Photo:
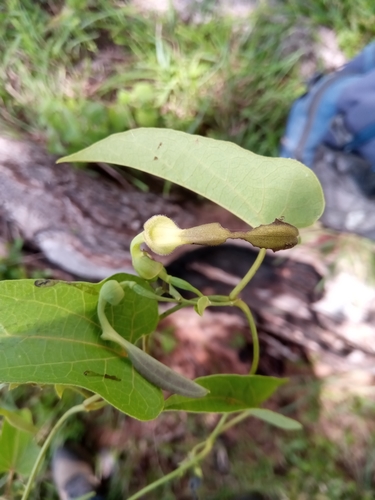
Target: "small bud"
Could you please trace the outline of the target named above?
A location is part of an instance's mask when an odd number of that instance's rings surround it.
[[[135,270],[140,277],[148,281],[152,281],[156,280],[160,273],[164,268],[163,264],[156,261],[144,251],[143,254],[139,259],[133,259],[132,263]]]
[[[146,252],[141,249],[141,245],[145,242],[144,239],[144,233],[141,233],[132,240],[130,247],[130,251],[132,258],[132,264],[134,269],[140,277],[149,281],[155,280],[164,269],[162,263],[156,261]]]
[[[115,280],[109,280],[104,283],[101,288],[100,292],[103,299],[107,302],[112,305],[118,305],[124,297],[124,291],[120,284]]]
[[[299,232],[296,227],[279,219],[275,219],[273,223],[257,227],[249,231],[242,236],[242,240],[243,238],[254,246],[261,248],[271,249],[274,251],[288,249],[293,247],[299,243]]]

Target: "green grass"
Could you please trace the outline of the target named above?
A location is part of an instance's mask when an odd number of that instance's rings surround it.
[[[369,22],[369,14],[373,9],[369,0],[358,3],[340,2],[335,3],[291,1],[280,7],[258,9],[248,20],[213,19],[202,25],[182,24],[172,12],[164,19],[137,15],[134,10],[114,1],[92,1],[72,0],[64,2],[8,0],[0,9],[0,48],[4,56],[0,71],[0,97],[3,103],[3,120],[47,143],[50,150],[59,154],[76,150],[112,133],[139,126],[155,126],[168,127],[234,141],[261,154],[276,154],[288,110],[292,101],[302,89],[298,69],[303,50],[287,56],[283,51],[283,41],[295,25],[307,23],[312,34],[319,23],[336,29],[343,46],[350,54],[373,35],[373,24]]]
[[[17,239],[4,247],[4,255],[0,257],[0,280],[35,278],[45,278],[51,276],[51,270],[41,268],[40,264],[38,267],[38,257],[32,255],[26,256],[23,252],[23,245],[24,243],[22,239]]]
[[[45,142],[51,151],[62,154],[76,150],[110,134],[139,126],[156,126],[167,127],[234,141],[260,154],[276,155],[290,103],[302,90],[298,69],[304,50],[287,55],[282,47],[294,26],[305,24],[313,37],[318,25],[325,25],[335,30],[342,47],[350,56],[373,37],[375,29],[373,22],[374,8],[371,0],[333,2],[292,0],[276,8],[261,7],[247,20],[215,18],[200,26],[181,23],[172,12],[163,19],[137,15],[133,9],[112,0],[89,1],[73,0],[63,2],[22,0],[8,0],[0,9],[0,48],[4,56],[0,71],[0,97],[3,103],[3,120]]]
[[[303,422],[304,431],[289,433],[280,431],[254,419],[249,419],[239,425],[227,435],[217,441],[211,455],[202,465],[201,473],[198,469],[189,476],[165,485],[146,498],[181,499],[190,498],[190,481],[196,473],[202,477],[197,489],[198,498],[210,500],[232,500],[232,495],[252,491],[260,491],[271,499],[286,500],[371,500],[373,496],[373,481],[372,477],[374,441],[371,430],[375,410],[374,405],[365,400],[354,400],[349,406],[346,401],[342,409],[337,407],[330,423],[336,427],[342,413],[352,413],[362,429],[366,422],[368,437],[364,450],[357,447],[361,446],[354,426],[351,430],[342,424],[340,435],[333,439],[323,424],[327,417],[323,413],[306,412],[303,406],[316,407],[317,388],[314,382],[306,379],[302,387],[311,395],[309,401],[295,400],[295,410]],[[173,469],[187,454],[191,448],[207,435],[207,429],[214,424],[210,418],[190,414],[186,419],[177,414],[165,414],[159,418],[157,426],[152,431],[150,427],[138,436],[133,436],[134,429],[128,418],[109,407],[97,412],[70,419],[53,444],[55,448],[68,438],[80,443],[89,428],[90,444],[94,434],[105,430],[116,442],[116,473],[113,477],[109,500],[124,498]],[[57,418],[67,409],[80,401],[80,397],[68,389],[60,401],[52,388],[29,388],[22,386],[10,392],[2,390],[1,395],[2,406],[28,406],[33,412],[35,425],[41,428],[39,440]],[[32,499],[56,500],[57,496],[48,473],[48,460],[42,470]],[[216,459],[220,449],[228,455],[228,467],[226,471],[219,472]],[[12,485],[13,499],[21,498],[22,481],[15,479]],[[287,388],[289,395],[302,393],[300,383],[294,379]],[[163,439],[170,433],[176,433],[176,439]],[[181,425],[185,430],[184,436],[180,434]],[[0,475],[0,495],[3,494]]]
[[[348,57],[352,57],[368,43],[372,41],[375,35],[375,26],[374,22],[375,10],[375,4],[370,0],[359,0],[355,2],[348,0],[288,0],[286,3],[289,9],[294,10],[300,14],[310,19],[314,25],[319,25],[326,26],[333,29],[337,36],[340,47]]]

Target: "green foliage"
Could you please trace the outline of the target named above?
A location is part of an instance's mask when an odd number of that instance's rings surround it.
[[[300,423],[295,421],[295,420],[280,414],[267,409],[257,408],[251,409],[251,415],[272,425],[280,428],[284,430],[300,430],[302,427]]]
[[[34,435],[25,429],[32,426],[32,420],[31,413],[28,409],[24,409],[16,412],[12,419],[12,412],[8,410],[7,413],[8,417],[3,423],[0,436],[0,473],[17,474],[28,476],[31,471],[39,452],[39,447],[35,444]],[[23,421],[23,425],[19,424]],[[16,426],[12,425],[16,422]]]
[[[136,418],[143,420],[154,418],[159,414],[163,406],[162,392],[134,371],[130,362],[111,345],[100,340],[101,331],[96,315],[96,307],[101,284],[79,283],[46,280],[0,281],[1,312],[0,339],[0,381],[10,383],[25,383],[54,384],[78,386],[99,394],[110,403],[122,411]],[[156,302],[140,296],[129,290],[120,306],[111,307],[110,317],[113,323],[122,335],[134,342],[142,335],[152,332],[155,328],[158,317]],[[142,281],[136,277],[120,274],[113,277],[120,280],[128,279]]]
[[[21,239],[17,239],[9,246],[7,255],[1,258],[0,259],[0,280],[19,279],[25,278],[27,277],[25,268],[22,262],[22,250],[23,242]]]
[[[30,412],[26,412],[26,413],[22,410],[11,410],[3,407],[2,409],[0,406],[0,415],[4,417],[12,426],[19,430],[27,432],[33,434],[35,434],[37,430],[31,422],[31,416]]]
[[[299,227],[307,227],[319,218],[324,208],[324,198],[320,184],[313,172],[295,160],[268,158],[256,155],[233,144],[171,130],[151,129],[139,129],[111,136],[81,151],[58,161],[101,161],[127,166],[153,174],[188,188],[226,208],[252,226],[271,223],[277,218]]]
[[[320,24],[335,29],[342,49],[351,57],[374,36],[373,0],[315,1],[294,0],[256,10],[246,21],[212,19],[202,26],[182,24],[172,15],[164,19],[138,15],[130,8],[113,0],[75,0],[35,2],[31,0],[9,0],[0,7],[0,46],[2,53],[0,93],[3,119],[46,140],[51,150],[61,154],[75,151],[109,135],[136,127],[165,127],[232,141],[259,154],[276,154],[286,115],[292,101],[302,89],[297,71],[302,51],[288,56],[283,50],[283,42],[292,27],[304,21],[314,34]],[[0,360],[0,378],[10,382],[53,383],[80,387],[98,394],[124,412],[141,419],[155,418],[162,409],[163,401],[160,390],[143,379],[132,367],[122,351],[99,339],[101,333],[95,312],[100,285],[45,281],[45,287],[36,287],[34,281],[0,284],[0,347],[8,350]],[[322,212],[323,201],[320,189],[311,173],[305,187],[300,166],[287,173],[280,161],[270,177],[262,175],[266,160],[248,153],[244,168],[233,157],[228,160],[221,153],[226,149],[237,155],[240,150],[227,143],[216,143],[219,152],[205,175],[201,175],[200,155],[189,157],[170,147],[161,170],[155,172],[156,149],[144,152],[140,141],[132,144],[146,165],[132,165],[163,176],[170,165],[182,165],[182,169],[165,176],[169,179],[187,185],[189,180],[180,173],[189,171],[188,162],[199,166],[199,186],[192,181],[190,188],[231,209],[252,225],[269,222],[281,216],[300,227],[310,224]],[[327,443],[320,441],[312,448],[307,438],[291,439],[285,450],[285,460],[292,470],[287,477],[288,488],[280,491],[290,498],[301,498],[300,492],[319,498],[360,498],[355,484],[346,482],[334,466],[338,458]],[[263,408],[256,408],[282,381],[254,376],[215,375],[201,379],[211,387],[211,394],[199,401],[172,395],[165,403],[165,410],[179,406],[190,411],[231,411],[248,408],[247,414],[285,429],[297,429],[297,423]],[[0,440],[0,467],[5,472],[28,474],[37,450],[28,431],[35,430],[28,412],[10,410],[4,406],[0,411],[4,418]],[[106,309],[113,328],[133,342],[152,331],[157,321],[156,301],[134,294],[129,290],[130,301]],[[24,278],[19,249],[15,247],[11,258],[0,263],[2,279]],[[227,198],[223,195],[228,185],[226,173],[237,171],[240,180]],[[210,301],[205,296],[196,302],[198,312],[203,313]],[[264,477],[257,470],[260,460],[253,467],[253,482]],[[263,186],[258,190],[244,182],[248,177]],[[141,310],[142,314],[127,315],[130,307]],[[259,392],[245,392],[255,384],[260,384]],[[292,191],[285,188],[296,179],[300,179]],[[128,165],[127,158],[123,150],[122,162]],[[306,198],[313,204],[305,206]],[[275,474],[275,484],[281,479]]]
[[[349,47],[359,48],[371,29],[368,3],[350,9],[351,24],[338,24],[342,9],[335,5],[320,8],[300,2],[278,8],[263,9],[244,22],[214,19],[198,29],[181,23],[173,16],[162,20],[138,16],[131,8],[112,2],[72,2],[67,2],[59,9],[45,10],[35,3],[13,0],[4,7],[4,21],[0,25],[0,29],[4,33],[2,50],[6,55],[3,68],[4,84],[0,91],[8,112],[18,125],[29,130],[43,131],[51,150],[60,154],[83,147],[110,134],[138,126],[163,126],[234,141],[260,154],[275,154],[291,101],[300,90],[295,76],[301,54],[286,56],[282,53],[283,39],[293,25],[300,23],[302,16],[308,16],[313,29],[319,23],[337,26],[343,48],[351,54]],[[115,49],[102,57],[114,60],[110,66],[100,65],[102,48],[104,44]]]
[[[298,492],[303,491],[307,498],[313,498],[323,491],[324,493],[323,500],[333,500],[350,499],[357,500],[367,500],[371,497],[372,493],[363,489],[350,478],[348,478],[344,471],[337,466],[340,461],[339,449],[326,437],[319,435],[314,435],[314,446],[311,446],[311,436],[303,432],[302,435],[284,443],[283,448],[285,455],[285,462],[288,467],[288,480],[290,485],[289,494],[292,498],[298,498]]]
[[[350,57],[374,36],[373,9],[372,0],[325,2],[296,0],[255,9],[248,19],[218,19],[213,13],[204,25],[184,24],[171,14],[163,18],[137,14],[131,7],[115,0],[43,2],[9,0],[0,7],[0,49],[4,55],[0,70],[0,96],[3,108],[2,117],[17,128],[31,132],[46,140],[51,151],[60,154],[75,151],[111,134],[136,127],[165,127],[232,141],[259,154],[276,155],[291,101],[303,91],[298,69],[305,49],[288,53],[284,50],[286,39],[297,25],[307,26],[311,34],[317,33],[319,25],[327,26],[336,32],[342,49]]]
[[[255,375],[259,359],[259,344],[255,323],[249,308],[238,296],[259,267],[265,255],[265,248],[261,250],[253,266],[227,297],[213,296],[204,297],[201,292],[183,280],[168,275],[162,264],[154,260],[140,248],[146,240],[146,230],[133,239],[131,251],[134,268],[140,267],[152,284],[158,276],[168,287],[152,287],[147,280],[124,274],[118,274],[101,283],[67,282],[47,279],[0,282],[0,381],[13,384],[31,383],[54,384],[59,394],[65,386],[80,387],[94,395],[68,410],[56,423],[45,443],[52,439],[69,416],[79,412],[99,409],[107,402],[128,415],[143,420],[156,418],[163,409],[223,413],[222,417],[203,448],[198,447],[178,469],[136,494],[134,498],[194,467],[208,454],[217,436],[238,422],[236,416],[226,424],[228,413],[251,410],[240,415],[240,419],[253,416],[284,429],[299,429],[298,423],[267,411],[251,412],[267,399],[285,380]],[[257,156],[230,143],[174,131],[149,128],[117,134],[65,159],[72,161],[103,161],[138,168],[184,186],[220,204],[253,225],[272,223],[253,230],[260,238],[266,230],[268,240],[270,227],[273,239],[276,226],[287,226],[287,244],[292,230],[293,244],[297,242],[298,228],[275,219],[286,218],[291,223],[301,227],[311,224],[323,213],[324,201],[321,186],[313,173],[297,162]],[[253,340],[253,360],[249,376],[231,375],[213,375],[201,378],[195,383],[174,372],[134,345],[139,339],[155,330],[159,319],[158,300],[177,304],[164,314],[168,314],[179,308],[193,305],[201,315],[208,306],[227,305],[239,307],[248,320]],[[212,237],[212,225],[204,225],[191,230],[201,238],[218,244],[227,239]],[[23,500],[28,498],[38,468],[45,454],[44,446],[26,486]],[[196,298],[184,299],[177,288],[192,291]],[[164,403],[160,387],[176,393]],[[162,239],[166,222],[162,217],[162,227],[155,232]],[[182,231],[171,221],[174,231]]]
[[[49,269],[32,269],[32,258],[29,262],[29,267],[26,263],[27,259],[24,258],[23,246],[24,244],[23,239],[17,238],[10,244],[6,246],[6,255],[0,258],[0,280],[24,279],[29,278],[40,278],[44,277],[47,278],[51,273]]]
[[[285,383],[285,379],[252,375],[248,376],[232,375],[210,375],[212,376],[198,378],[196,381],[209,390],[209,394],[203,398],[197,399],[193,399],[178,395],[174,395],[166,400],[164,408],[167,410],[179,410],[195,412],[216,412],[220,413],[229,412],[236,412],[250,408],[258,407],[263,402],[270,397],[277,388]]]
[[[337,35],[339,44],[348,57],[352,57],[368,43],[371,42],[375,34],[375,27],[372,21],[375,12],[372,0],[360,0],[356,2],[349,0],[335,0],[327,2],[327,0],[291,0],[286,7],[287,12],[296,12],[310,20],[313,24],[326,26],[333,30]]]

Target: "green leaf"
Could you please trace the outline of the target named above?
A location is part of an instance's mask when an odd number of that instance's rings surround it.
[[[206,308],[210,306],[211,303],[208,297],[206,296],[202,296],[204,297],[200,297],[197,302],[195,308],[196,312],[201,316],[203,316],[203,314]]]
[[[28,432],[32,434],[36,434],[37,429],[32,423],[28,415],[25,416],[25,412],[22,410],[8,410],[10,409],[0,407],[0,415],[4,417],[12,426],[20,430]]]
[[[101,331],[96,313],[96,308],[101,284],[44,280],[16,280],[0,282],[0,382],[52,384],[79,386],[98,394],[121,411],[141,420],[154,419],[163,408],[162,392],[136,372],[124,352],[118,350],[117,345],[100,340]],[[106,312],[110,321],[119,333],[132,342],[155,329],[158,319],[157,302],[138,295],[127,288],[124,300],[116,307],[108,306]],[[136,281],[146,288],[148,283],[132,275],[119,274],[110,279]]]
[[[302,426],[299,422],[295,420],[280,414],[267,409],[251,409],[251,415],[272,425],[280,428],[286,430],[301,430]]]
[[[164,410],[180,410],[192,412],[235,412],[251,408],[257,407],[264,401],[271,396],[276,389],[285,383],[287,379],[282,379],[257,375],[252,375],[244,376],[233,374],[227,374],[225,375],[213,375],[196,379],[195,382],[210,390],[209,394],[203,398],[197,399],[174,395],[167,399],[164,406]]]
[[[39,452],[39,448],[34,441],[33,435],[27,431],[14,427],[6,419],[2,426],[2,431],[0,437],[0,473],[11,472],[16,472],[22,475],[28,476],[31,471]],[[32,425],[31,413],[28,409],[24,409],[19,412],[25,421]]]
[[[110,136],[81,151],[59,160],[73,162],[106,162],[130,167],[144,171],[185,187],[224,207],[252,226],[267,224],[284,217],[286,222],[301,228],[313,224],[322,214],[324,207],[324,198],[321,186],[313,171],[295,160],[260,156],[231,143],[166,129],[140,128]]]

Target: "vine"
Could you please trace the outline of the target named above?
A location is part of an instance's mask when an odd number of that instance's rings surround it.
[[[285,429],[297,429],[301,426],[293,420],[260,407],[285,380],[257,375],[260,356],[257,329],[251,310],[239,296],[259,269],[268,249],[275,251],[291,248],[299,243],[299,228],[313,223],[320,215],[325,205],[320,185],[313,173],[293,160],[265,159],[228,143],[167,130],[139,129],[110,137],[68,158],[69,161],[103,161],[139,168],[139,158],[143,159],[142,169],[184,185],[229,209],[249,224],[247,231],[233,231],[213,223],[182,229],[166,216],[157,215],[145,222],[143,231],[133,239],[130,249],[134,269],[138,276],[118,273],[100,283],[70,282],[55,280],[21,280],[0,282],[2,310],[0,317],[0,381],[9,384],[34,383],[79,388],[89,396],[80,404],[69,409],[57,422],[42,446],[29,477],[22,500],[28,500],[47,449],[57,432],[70,416],[82,411],[92,411],[109,404],[132,417],[144,420],[156,418],[162,411],[214,412],[221,416],[217,425],[208,437],[192,449],[186,459],[173,471],[128,498],[134,500],[194,468],[209,454],[216,439],[219,435],[251,415]],[[201,316],[208,307],[237,307],[248,321],[253,347],[253,358],[248,375],[216,374],[189,380],[158,361],[147,352],[147,338],[156,328],[159,322],[182,308],[191,307]],[[259,249],[258,256],[249,270],[228,295],[206,295],[186,281],[170,275],[154,255],[166,255],[182,245],[220,245],[230,239],[243,239]],[[158,306],[160,302],[172,304],[169,309],[159,314]],[[184,151],[184,169],[174,168],[181,160]],[[188,168],[192,173],[200,169],[201,175],[185,175]],[[173,393],[165,400],[162,389]],[[228,177],[228,163],[235,175]],[[249,180],[254,179],[254,188]],[[23,426],[31,431],[24,421]]]

